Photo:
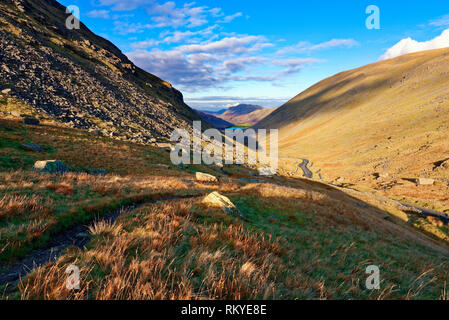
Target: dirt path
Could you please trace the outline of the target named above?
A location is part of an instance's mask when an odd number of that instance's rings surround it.
[[[0,272],[0,286],[10,284],[9,288],[15,287],[20,280],[35,269],[50,262],[54,261],[58,258],[63,255],[63,250],[71,246],[82,248],[90,241],[89,226],[98,221],[108,221],[113,222],[122,215],[137,209],[147,204],[169,201],[197,198],[204,196],[204,195],[175,196],[133,204],[110,212],[100,217],[96,217],[84,224],[77,225],[64,230],[50,238],[52,239],[42,248],[34,250],[25,257],[11,265],[5,266],[0,266],[0,270],[5,270]]]

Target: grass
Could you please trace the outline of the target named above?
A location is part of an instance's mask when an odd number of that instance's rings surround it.
[[[180,195],[203,195],[215,190],[228,196],[247,217],[249,223],[228,215],[219,209],[205,207],[199,198],[148,203],[138,209],[124,213],[115,223],[99,222],[90,227],[92,238],[84,249],[69,247],[58,260],[36,269],[19,283],[13,291],[3,295],[3,299],[445,299],[449,250],[443,242],[434,240],[417,229],[424,229],[412,220],[405,222],[388,215],[387,208],[369,198],[363,200],[338,190],[313,182],[281,177],[261,178],[264,183],[247,183],[238,178],[251,178],[253,171],[243,166],[227,166],[221,171],[213,166],[191,166],[181,169],[170,164],[167,152],[157,148],[128,143],[92,135],[87,132],[59,127],[55,125],[26,126],[17,121],[2,119],[0,123],[1,146],[0,155],[11,160],[0,168],[0,255],[3,267],[25,255],[33,248],[41,247],[53,234],[129,203],[138,203]],[[34,161],[50,158],[61,160],[77,171],[61,175],[41,174],[30,170]],[[379,265],[381,272],[381,290],[368,291],[364,286],[366,266]],[[71,263],[81,268],[81,289],[69,292],[65,287],[66,269]],[[194,174],[197,170],[220,176],[219,184],[203,184],[195,181]],[[29,153],[17,147],[20,142],[34,143],[45,147],[45,153]],[[86,172],[90,169],[106,168],[107,175],[92,175]],[[437,229],[446,228],[433,221],[426,221]],[[359,207],[360,201],[366,202],[367,206]],[[169,165],[168,170],[159,164]]]
[[[196,186],[187,173],[171,165],[169,170],[162,169],[155,164],[170,164],[169,154],[157,148],[125,143],[95,136],[86,132],[49,125],[36,127],[23,125],[17,121],[0,119],[0,247],[2,251],[0,262],[11,262],[46,243],[51,235],[69,226],[87,221],[95,216],[130,203],[153,199],[163,195],[194,194],[209,191],[209,186]],[[41,174],[30,171],[36,160],[61,159],[75,172],[62,175]],[[43,146],[47,152],[35,153],[26,151],[19,148],[22,142],[34,143]],[[92,175],[87,172],[102,168],[106,169],[107,175]],[[202,166],[193,166],[188,170],[200,170]],[[208,173],[214,171],[207,168]]]
[[[444,288],[447,278],[447,260],[438,252],[385,231],[382,225],[371,224],[347,208],[326,207],[319,201],[332,201],[316,191],[310,199],[306,190],[275,185],[252,184],[230,197],[250,219],[250,224],[226,215],[219,210],[205,207],[197,200],[181,200],[149,205],[124,215],[113,224],[100,223],[91,228],[93,238],[86,250],[72,249],[55,263],[39,269],[22,282],[18,296],[22,299],[437,299],[446,298]],[[81,268],[81,287],[79,291],[68,291],[64,286],[65,270],[71,263]],[[381,271],[381,290],[370,291],[365,288],[366,267],[373,264],[379,266]],[[275,220],[268,221],[267,216],[273,216]]]

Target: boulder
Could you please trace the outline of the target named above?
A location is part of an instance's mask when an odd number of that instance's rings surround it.
[[[259,175],[262,176],[271,176],[275,175],[277,170],[273,168],[269,167],[262,167],[264,168],[259,168]]]
[[[24,124],[31,125],[36,125],[36,126],[40,124],[40,121],[38,119],[34,118],[27,117],[23,119],[24,123]]]
[[[171,152],[173,150],[173,146],[169,143],[157,143],[156,145],[163,150],[168,151],[166,152]]]
[[[46,160],[44,161],[37,161],[34,165],[33,169],[40,172],[55,173],[63,173],[68,171],[67,167],[62,161],[58,160]]]
[[[200,182],[214,182],[214,183],[218,182],[218,180],[215,176],[208,174],[200,172],[196,172],[196,180]]]
[[[45,152],[44,148],[40,146],[35,144],[23,143],[19,146],[24,150],[32,152]]]
[[[424,178],[418,178],[417,181],[417,185],[419,186],[430,185],[434,185],[435,181],[434,179]]]
[[[202,203],[209,207],[219,208],[221,209],[226,213],[233,216],[242,218],[243,220],[248,221],[247,219],[231,201],[230,199],[222,195],[215,191],[206,196],[203,200]]]

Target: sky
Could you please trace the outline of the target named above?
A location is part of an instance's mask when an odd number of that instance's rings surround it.
[[[443,0],[393,0],[355,0],[337,1],[284,0],[276,1],[234,0],[193,0],[181,1],[151,0],[59,0],[65,6],[74,5],[80,8],[80,20],[95,33],[113,42],[138,66],[169,82],[183,93],[186,103],[192,107],[204,110],[215,110],[241,103],[255,104],[271,108],[279,106],[317,82],[337,73],[407,53],[449,46],[449,1]],[[379,28],[367,28],[367,19],[373,25],[376,11],[366,11],[372,4],[378,8]]]

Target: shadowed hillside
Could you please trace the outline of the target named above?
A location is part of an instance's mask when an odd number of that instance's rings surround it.
[[[255,126],[261,128],[279,128],[280,140],[279,144],[280,152],[284,158],[284,164],[293,172],[298,158],[307,158],[314,163],[314,172],[319,171],[325,180],[368,186],[379,190],[388,191],[389,195],[402,199],[418,199],[420,204],[432,206],[444,210],[448,210],[449,178],[449,143],[448,138],[449,120],[449,48],[407,55],[341,73],[320,82],[300,94],[275,111]],[[413,181],[419,177],[435,179],[434,185],[418,187]]]

